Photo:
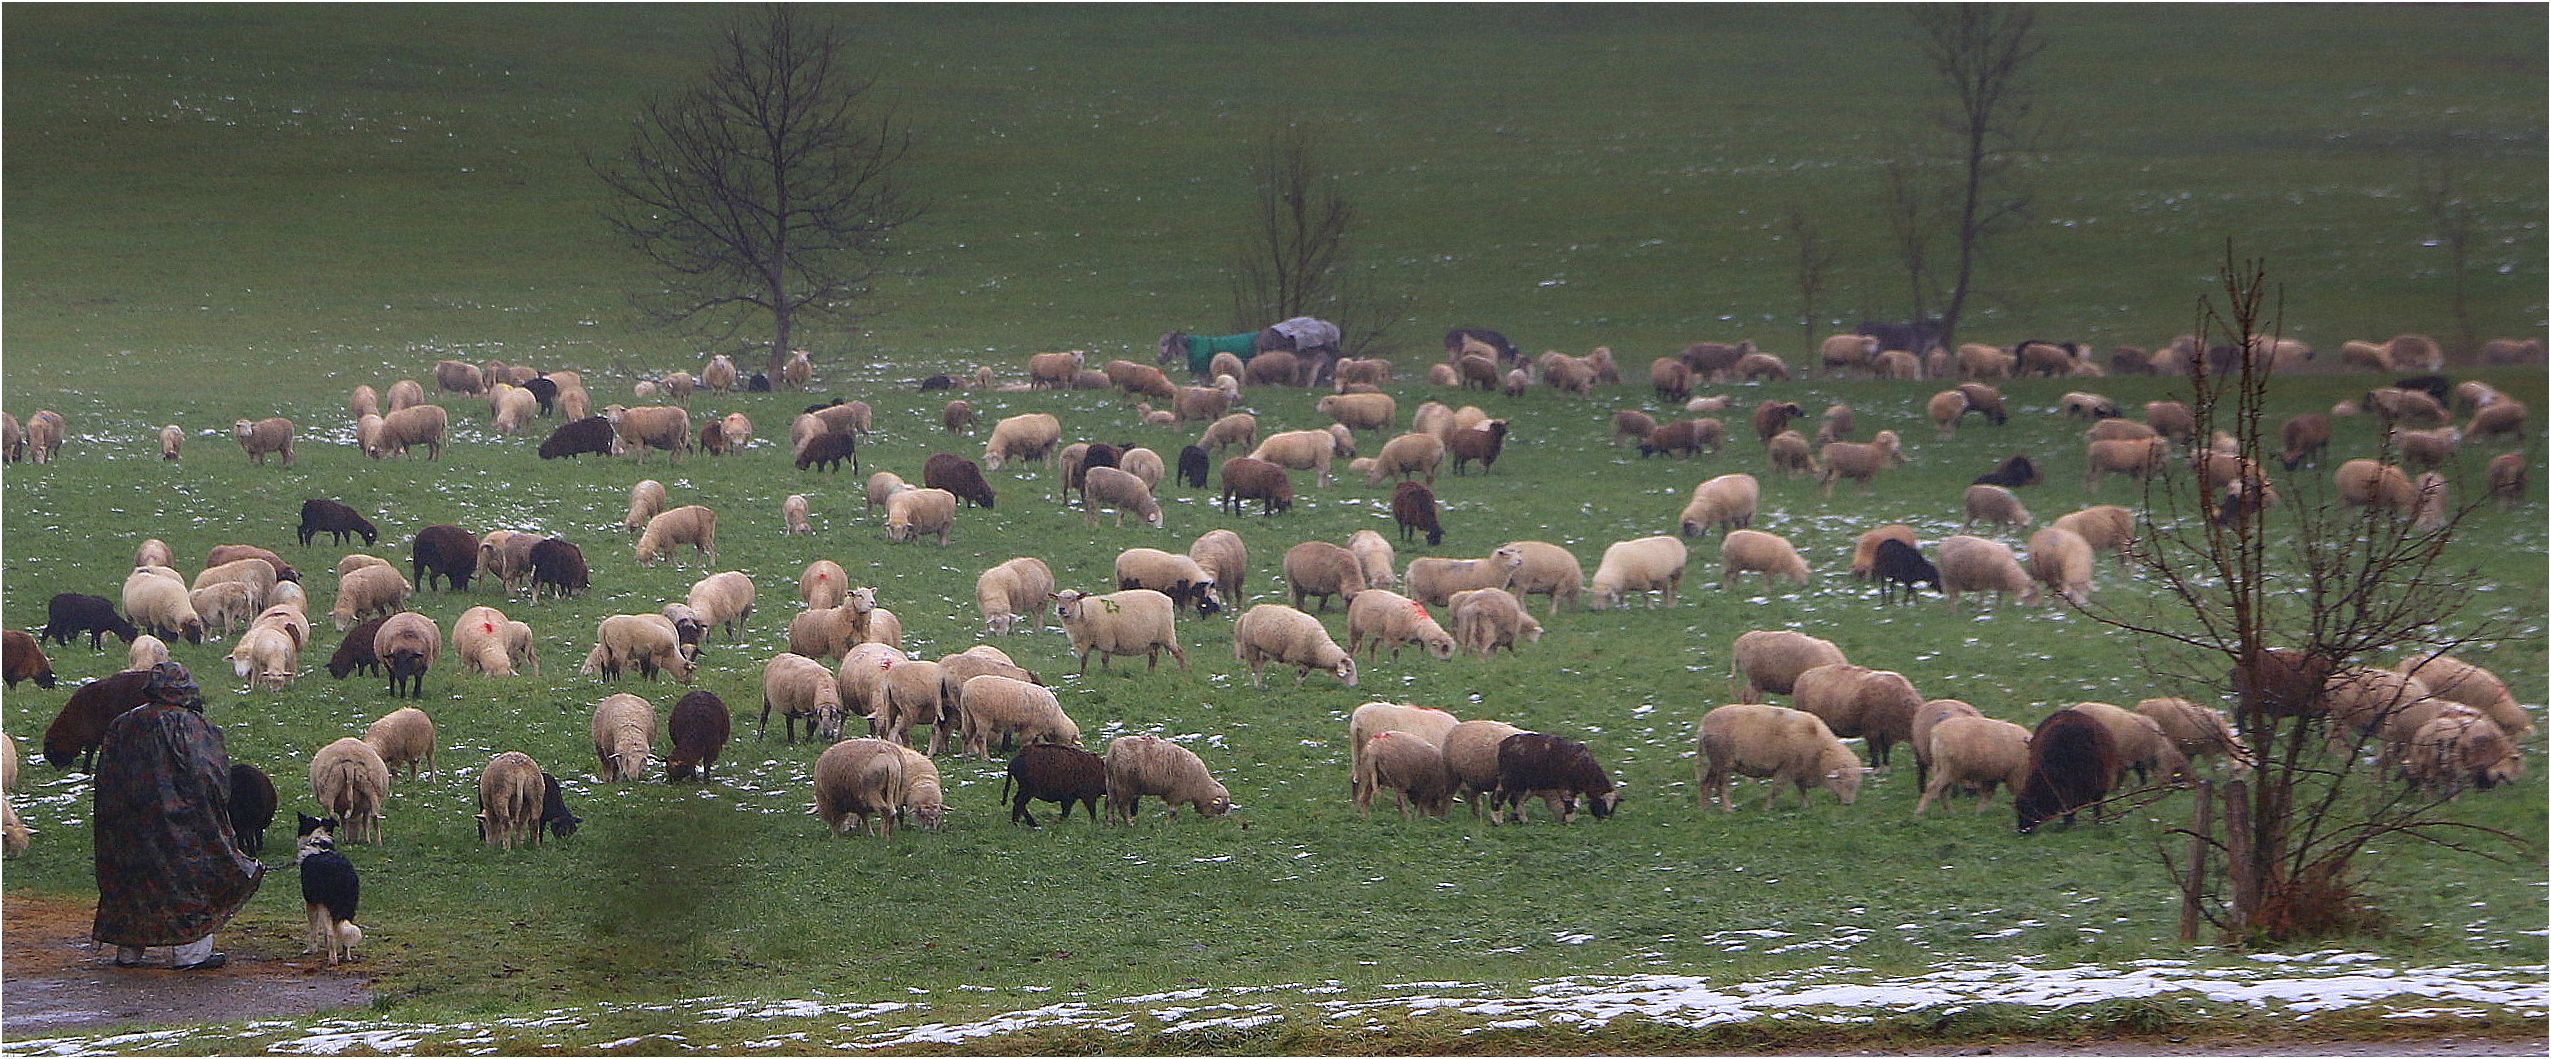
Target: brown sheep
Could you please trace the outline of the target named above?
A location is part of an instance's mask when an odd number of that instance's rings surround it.
[[[1794,402],[1766,400],[1759,403],[1752,415],[1752,422],[1759,441],[1768,443],[1770,439],[1786,429],[1790,420],[1805,415],[1804,409]]]
[[[1640,442],[1648,438],[1658,425],[1655,419],[1644,411],[1622,410],[1615,413],[1612,419],[1612,442],[1616,447],[1625,441]]]
[[[1262,502],[1262,514],[1270,517],[1291,507],[1293,495],[1289,477],[1282,466],[1251,457],[1233,457],[1222,464],[1220,471],[1222,486],[1222,504],[1227,513],[1237,515],[1242,501],[1254,499]]]
[[[1888,762],[1893,745],[1911,740],[1913,720],[1924,701],[1901,673],[1842,663],[1817,666],[1800,673],[1792,686],[1795,708],[1818,716],[1838,738],[1866,738],[1871,760],[1883,768]]]
[[[1829,641],[1786,630],[1753,630],[1736,637],[1731,654],[1731,688],[1741,703],[1760,702],[1763,693],[1792,694],[1798,675],[1818,666],[1847,662],[1841,650]]]
[[[1889,465],[1905,463],[1897,435],[1893,431],[1883,430],[1877,433],[1869,443],[1837,442],[1826,445],[1819,454],[1822,471],[1819,477],[1825,496],[1830,497],[1834,485],[1841,480],[1848,479],[1861,483],[1865,491],[1869,487],[1878,471]]]
[[[1797,475],[1813,476],[1818,473],[1808,439],[1794,430],[1786,430],[1775,436],[1766,443],[1766,455],[1769,469],[1784,476]]]
[[[2162,467],[2167,455],[2167,444],[2157,437],[2143,440],[2105,440],[2089,442],[2084,488],[2094,492],[2103,478],[2111,474],[2122,474],[2138,482],[2143,481]]]
[[[1970,485],[1964,492],[1964,507],[1965,517],[1961,524],[1962,531],[1981,521],[1994,526],[2009,528],[2026,528],[2034,519],[2015,494],[2008,489],[1994,485]]]
[[[1359,560],[1348,549],[1322,541],[1305,541],[1287,550],[1281,566],[1290,589],[1292,606],[1299,610],[1307,596],[1319,598],[1319,610],[1325,611],[1331,597],[1339,597],[1349,604],[1367,587]]]

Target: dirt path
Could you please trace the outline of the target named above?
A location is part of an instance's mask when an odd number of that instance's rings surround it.
[[[369,980],[326,968],[318,959],[272,960],[230,949],[228,966],[213,971],[177,972],[161,969],[120,969],[112,966],[112,949],[91,946],[88,933],[94,914],[93,903],[11,896],[0,909],[0,1032],[12,1041],[128,1023],[216,1022],[300,1015],[369,1003]]]

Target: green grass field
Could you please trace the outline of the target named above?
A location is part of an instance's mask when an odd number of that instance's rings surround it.
[[[1959,960],[2064,964],[2231,957],[2182,945],[2158,848],[2192,803],[2179,793],[2119,823],[2015,837],[2007,808],[1914,816],[1910,768],[1875,774],[1856,805],[1706,814],[1694,804],[1693,724],[1726,696],[1727,644],[1747,628],[1793,626],[2002,718],[2170,693],[2123,636],[2059,608],[1884,606],[1842,571],[1859,532],[1901,520],[1931,541],[1958,530],[1960,488],[2013,451],[2038,456],[2049,481],[2022,494],[2041,522],[2085,503],[2078,424],[2052,413],[2069,380],[2012,382],[2012,422],[1935,439],[1920,411],[1934,385],[1816,380],[1722,392],[1853,406],[1862,431],[1899,430],[1911,460],[1863,494],[1768,476],[1750,438],[1693,461],[1644,460],[1605,441],[1612,409],[1664,410],[1643,387],[1475,399],[1516,431],[1494,474],[1438,480],[1449,537],[1399,554],[1472,556],[1519,537],[1563,543],[1591,569],[1608,542],[1667,531],[1694,482],[1736,469],[1763,476],[1763,527],[1791,538],[1818,574],[1807,591],[1719,588],[1716,541],[1697,542],[1679,607],[1561,614],[1518,656],[1369,664],[1360,686],[1249,687],[1224,622],[1181,623],[1190,668],[1073,673],[1059,632],[999,643],[1058,689],[1092,745],[1136,731],[1179,737],[1234,790],[1234,818],[1014,829],[995,802],[1000,762],[942,759],[954,812],[944,832],[833,840],[806,810],[816,745],[753,737],[761,661],[783,648],[800,568],[832,557],[904,618],[908,647],[932,658],[979,642],[973,577],[1010,555],[1042,556],[1066,586],[1100,587],[1118,550],[1235,528],[1251,547],[1250,602],[1283,599],[1277,559],[1293,543],[1388,527],[1387,490],[1347,478],[1275,519],[1226,517],[1200,493],[1164,486],[1167,530],[1087,528],[1043,469],[997,471],[998,511],[963,513],[951,545],[887,545],[852,476],[793,472],[782,440],[803,394],[701,395],[692,415],[745,411],[762,439],[733,459],[537,461],[538,437],[495,438],[478,401],[447,397],[458,439],[440,462],[364,460],[342,410],[351,386],[423,378],[443,356],[581,370],[598,403],[625,399],[636,376],[698,367],[702,340],[638,326],[620,293],[642,278],[605,236],[579,152],[612,148],[635,101],[692,71],[717,12],[691,8],[12,8],[6,22],[6,408],[64,412],[73,434],[59,465],[9,467],[0,507],[9,625],[35,628],[56,591],[114,595],[141,539],[165,538],[190,574],[212,544],[260,543],[296,562],[324,611],[342,549],[291,543],[300,499],[331,495],[375,515],[394,562],[422,525],[549,530],[579,540],[595,569],[591,595],[529,606],[485,589],[416,598],[438,623],[483,602],[534,624],[543,677],[428,676],[445,771],[393,791],[385,846],[363,849],[367,973],[390,1016],[447,1021],[697,997],[914,999],[949,1023],[1066,998],[1328,982],[1358,998],[1407,982],[1531,982],[1582,974],[1696,974],[1727,983],[1832,973],[1907,975]],[[941,433],[917,377],[1067,347],[1143,358],[1160,329],[1225,324],[1224,260],[1247,190],[1215,164],[1286,115],[1314,121],[1370,222],[1362,252],[1420,307],[1402,334],[1401,414],[1441,394],[1412,379],[1445,326],[1498,326],[1530,351],[1611,345],[1630,372],[1696,338],[1751,338],[1803,365],[1778,216],[1799,207],[1849,246],[1833,316],[1898,315],[1877,209],[1878,164],[1904,136],[1924,86],[1896,8],[1357,8],[876,8],[846,12],[880,81],[926,138],[915,174],[934,205],[869,331],[817,341],[817,390],[872,402],[881,434],[861,460],[915,479],[929,453],[981,449]],[[2443,277],[2415,201],[2415,161],[2447,140],[2488,234],[2472,312],[2483,335],[2538,335],[2544,325],[2543,15],[2537,8],[2052,8],[2042,218],[1996,262],[2009,299],[1969,335],[2152,345],[2189,328],[2228,237],[2284,284],[2285,330],[2334,353],[2341,339],[2450,329]],[[1346,800],[1344,716],[1373,698],[1428,704],[1586,739],[1628,788],[1616,820],[1512,827],[1357,816]],[[632,689],[666,710],[683,689],[575,676],[602,615],[655,610],[713,568],[751,573],[761,604],[743,641],[711,646],[699,679],[739,713],[723,777],[705,789],[595,783],[585,720],[599,697]],[[2535,781],[2457,802],[2454,817],[2532,837],[2500,863],[2404,842],[2366,858],[2390,931],[2333,943],[2410,966],[2543,964],[2545,797]],[[322,630],[293,689],[246,695],[212,644],[181,646],[233,748],[304,802],[308,753],[393,708],[379,680],[328,681]],[[2504,641],[2469,653],[2542,708],[2546,526],[2539,499],[2475,514],[2452,554]],[[527,750],[566,782],[587,829],[538,851],[487,850],[471,832],[476,767],[503,749]],[[6,873],[9,896],[90,895],[87,777],[34,763],[13,798],[39,836]],[[640,477],[721,513],[719,563],[639,568],[615,526]],[[1134,440],[1172,456],[1193,432],[1148,426],[1105,393],[968,394],[986,416],[1055,411],[1069,439]],[[1049,1050],[1371,1051],[1372,1040],[1296,1017],[1280,1038],[1029,1037]],[[274,959],[298,953],[302,914],[289,873],[271,879],[224,945]],[[295,466],[248,467],[227,424],[276,413],[302,424]],[[2377,380],[2320,372],[2281,383],[2276,414],[2325,409]],[[597,1022],[593,1041],[522,1031],[506,1044],[576,1050],[677,1022],[639,1007]],[[27,751],[68,692],[19,688],[0,717]],[[1251,390],[1262,429],[1319,425],[1311,393]],[[1705,1039],[1620,1026],[1580,1047],[1672,1050]],[[2129,408],[2177,393],[2169,379],[2093,383]],[[1402,1047],[1447,1048],[1467,1022],[1394,1025]],[[2102,561],[2099,598],[2129,608],[2158,598]],[[818,535],[781,536],[779,498],[809,495]],[[2532,367],[2472,373],[2536,402],[2545,376]],[[65,678],[121,668],[83,645],[53,652]],[[691,1046],[739,1045],[755,1026],[684,1025]],[[175,421],[191,435],[181,464],[158,460],[156,427]],[[2332,460],[2373,450],[2371,422],[2347,419]],[[2279,477],[2298,504],[2326,494],[2326,472]],[[2492,448],[2446,468],[2466,496]]]

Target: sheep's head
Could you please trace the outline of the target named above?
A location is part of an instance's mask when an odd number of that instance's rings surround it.
[[[1359,679],[1357,665],[1352,657],[1345,657],[1329,670],[1344,686],[1352,688],[1357,686]],[[1450,657],[1448,653],[1437,657],[1442,658]]]

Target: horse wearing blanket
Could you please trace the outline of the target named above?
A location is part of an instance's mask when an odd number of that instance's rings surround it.
[[[1164,368],[1183,360],[1190,372],[1200,377],[1210,376],[1213,363],[1219,355],[1228,355],[1244,364],[1263,351],[1285,351],[1302,357],[1308,370],[1298,384],[1314,385],[1328,377],[1336,355],[1340,333],[1335,324],[1307,316],[1291,318],[1256,332],[1217,336],[1193,335],[1176,329],[1163,334],[1158,343],[1158,361]]]

